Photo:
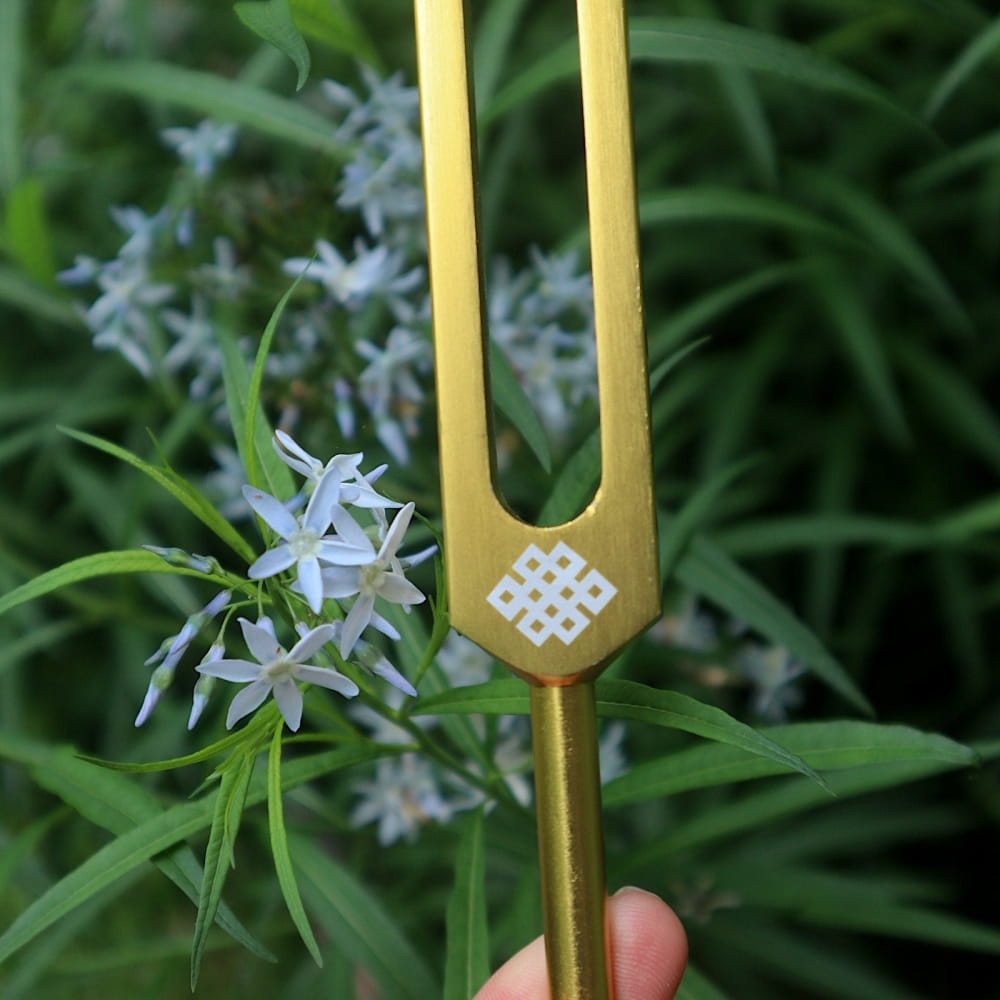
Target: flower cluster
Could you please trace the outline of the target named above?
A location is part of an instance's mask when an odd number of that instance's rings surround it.
[[[409,607],[424,601],[424,594],[405,577],[406,568],[434,553],[433,545],[406,561],[397,554],[415,507],[412,503],[403,505],[380,494],[372,485],[385,468],[361,472],[362,454],[336,455],[325,464],[304,450],[291,436],[279,430],[274,437],[275,449],[284,462],[305,477],[306,487],[287,503],[248,485],[243,488],[245,500],[279,539],[247,569],[249,580],[263,580],[294,569],[295,578],[284,592],[289,603],[299,594],[314,616],[322,616],[324,599],[336,599],[345,618],[313,625],[295,620],[296,641],[288,650],[279,642],[272,619],[263,615],[255,622],[238,618],[244,641],[255,660],[227,657],[222,635],[225,625],[196,669],[200,675],[188,727],[193,727],[209,699],[215,678],[246,685],[230,703],[226,723],[228,728],[257,709],[272,694],[289,729],[299,729],[304,705],[299,682],[319,685],[349,698],[359,693],[358,684],[333,667],[306,662],[328,644],[336,644],[340,657],[411,696],[417,693],[410,683],[375,646],[360,637],[369,626],[394,639],[401,637],[393,625],[376,611],[376,600]],[[172,680],[177,664],[197,634],[232,602],[232,590],[224,590],[193,616],[146,661],[156,665],[135,725],[143,724]],[[211,574],[222,571],[217,562],[170,548],[152,548],[168,562]],[[367,511],[373,522],[366,531],[347,507]],[[385,511],[396,510],[390,523]],[[294,512],[305,501],[304,513]]]
[[[256,224],[255,215],[280,210],[280,199],[256,169],[252,197],[239,185],[239,163],[222,172],[218,168],[238,152],[235,126],[211,121],[162,129],[160,138],[181,163],[159,207],[114,206],[110,211],[125,239],[111,260],[82,256],[59,276],[64,285],[96,287],[97,295],[78,309],[96,348],[117,350],[146,378],[185,379],[191,397],[211,403],[222,422],[222,355],[214,329],[254,306],[252,288],[279,286],[291,276],[302,283],[280,319],[266,369],[264,396],[280,412],[280,424],[293,428],[300,419],[335,420],[344,439],[366,430],[393,461],[407,462],[415,440],[432,426],[427,413],[432,363],[417,88],[406,86],[399,73],[385,79],[364,68],[358,90],[330,79],[320,83],[317,96],[330,111],[332,136],[348,151],[340,176],[327,195],[336,211],[335,231],[312,234],[276,262],[273,253],[264,258],[243,238]],[[581,408],[596,396],[591,281],[576,252],[550,256],[535,248],[524,268],[499,258],[488,267],[487,304],[491,335],[503,351],[545,426],[558,444]],[[219,461],[228,467],[233,455],[221,451]],[[254,347],[248,340],[240,345],[249,356]]]
[[[782,646],[768,644],[748,636],[745,624],[732,619],[721,626],[711,614],[700,606],[694,594],[684,592],[675,604],[650,630],[651,637],[674,648],[679,655],[678,665],[700,683],[713,688],[732,687],[748,689],[750,711],[762,720],[775,723],[785,721],[790,711],[798,707],[804,698],[797,682],[805,672],[805,665]]]

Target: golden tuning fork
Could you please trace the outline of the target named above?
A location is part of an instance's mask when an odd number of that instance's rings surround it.
[[[650,449],[648,388],[642,320],[624,0],[578,0],[577,7],[597,354],[602,470],[599,488],[585,511],[562,525],[539,527],[518,520],[498,497],[489,399],[475,181],[475,135],[463,0],[415,0],[436,372],[447,587],[452,624],[530,683],[543,915],[552,1000],[611,1000],[594,681],[614,653],[659,614],[660,604]]]

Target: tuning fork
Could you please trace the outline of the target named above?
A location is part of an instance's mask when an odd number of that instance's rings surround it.
[[[656,544],[645,345],[642,316],[624,0],[577,0],[577,10],[600,419],[601,479],[593,499],[581,513],[561,525],[535,526],[512,514],[498,488],[491,421],[475,173],[476,145],[464,0],[415,0],[436,378],[446,580],[451,624],[529,682],[543,919],[552,1000],[611,1000],[594,681],[616,652],[660,613],[660,590]]]

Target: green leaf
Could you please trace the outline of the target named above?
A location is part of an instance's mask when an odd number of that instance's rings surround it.
[[[737,747],[746,753],[760,756],[801,773],[824,785],[822,778],[798,756],[719,709],[677,692],[659,690],[635,682],[602,678],[596,682],[598,716],[633,720],[680,730]],[[529,697],[525,683],[514,677],[446,691],[419,702],[413,715],[460,713],[495,714],[529,714]]]
[[[33,280],[22,272],[10,268],[0,267],[0,302],[34,316],[48,323],[78,331],[83,329],[80,317],[66,301],[47,287]]]
[[[1000,18],[997,18],[974,37],[942,76],[928,99],[924,112],[928,120],[934,118],[959,87],[984,63],[991,57],[996,49],[1000,47]]]
[[[302,885],[314,916],[340,950],[366,969],[381,987],[384,995],[395,1000],[424,1000],[441,995],[441,989],[424,960],[377,897],[314,839],[292,838],[292,857],[304,879]]]
[[[699,536],[694,538],[677,565],[676,576],[685,587],[713,602],[805,663],[815,674],[846,699],[867,714],[874,714],[870,704],[849,676],[813,633],[791,611],[737,565],[714,542]]]
[[[347,159],[347,147],[335,139],[329,120],[301,104],[280,97],[266,90],[208,72],[189,69],[174,64],[140,61],[116,60],[114,61],[81,63],[59,72],[54,80],[68,87],[84,87],[126,94],[143,99],[177,105],[222,121],[245,125],[277,139],[304,147],[308,151],[321,153],[339,161]]]
[[[550,494],[538,516],[537,522],[540,526],[562,524],[581,511],[593,496],[601,476],[601,460],[600,429],[591,432],[577,450],[563,465]]]
[[[689,962],[685,970],[683,977],[676,994],[676,1000],[729,1000],[729,998],[716,987],[695,967]]]
[[[211,826],[221,797],[217,790],[198,800],[173,806],[117,837],[61,879],[28,907],[0,936],[0,964],[59,919],[147,860]],[[283,767],[282,786],[287,790],[333,772],[387,755],[386,748],[365,744],[327,751],[291,761]],[[0,755],[31,765],[45,762],[44,747],[0,733]],[[254,786],[248,795],[247,804],[253,805],[266,799],[266,789]]]
[[[31,771],[34,779],[40,786],[57,795],[88,820],[117,835],[127,832],[137,825],[160,815],[162,810],[153,796],[142,787],[123,777],[81,760],[66,748],[55,748]],[[153,858],[153,863],[193,901],[197,902],[203,871],[192,850],[184,844],[179,844]],[[239,921],[225,903],[220,903],[215,921],[236,940],[254,954],[269,961],[276,961],[272,953],[256,940]]]
[[[293,19],[289,0],[246,0],[234,4],[234,11],[239,19],[252,31],[289,57],[294,64],[298,73],[296,89],[300,91],[308,78],[310,67],[310,57],[308,48]]]
[[[272,431],[258,404],[262,369],[277,320],[293,288],[294,283],[279,302],[266,328],[252,370],[248,365],[237,340],[231,331],[223,327],[216,331],[222,355],[226,405],[238,452],[251,485],[258,485],[259,479],[263,477],[263,488],[280,499],[287,499],[295,493],[295,484],[290,470],[276,453],[272,443]]]
[[[378,52],[364,28],[363,24],[357,19],[343,0],[291,0],[292,12],[295,24],[304,34],[334,50],[351,54],[362,64],[381,70],[381,62]]]
[[[50,243],[49,230],[45,209],[43,188],[37,176],[25,176],[20,179],[9,192],[6,203],[6,242],[11,255],[30,277],[44,286],[52,286],[55,269],[54,259]]]
[[[774,867],[757,860],[753,865],[725,866],[716,873],[720,883],[736,892],[746,904],[792,912],[797,920],[824,926],[912,939],[940,945],[1000,954],[1000,930],[982,925],[953,914],[939,912],[899,901],[893,892],[869,875],[859,876],[834,874],[801,867]]]
[[[119,550],[81,557],[45,572],[0,597],[0,615],[22,604],[46,595],[61,588],[100,576],[146,572],[190,575],[204,578],[204,574],[186,568],[170,566],[154,553],[144,550]]]
[[[234,752],[234,766],[227,767],[222,773],[220,788],[216,796],[209,841],[206,852],[191,952],[191,990],[196,989],[202,959],[209,931],[216,918],[222,892],[230,866],[235,867],[235,842],[246,801],[248,789],[256,756],[256,745],[243,752]]]
[[[831,171],[798,166],[793,173],[794,180],[811,196],[825,202],[841,213],[855,226],[863,243],[882,256],[910,278],[922,294],[952,328],[965,334],[972,330],[972,324],[966,308],[949,284],[928,252],[903,225],[895,213],[862,190]]]
[[[977,138],[933,160],[925,166],[915,170],[904,179],[902,186],[909,194],[921,194],[927,189],[950,179],[956,174],[979,166],[990,167],[1000,155],[1000,130]]]
[[[27,6],[24,0],[5,0],[0,5],[0,193],[5,194],[13,189],[20,175],[24,141],[21,133],[22,105],[21,101],[23,57],[27,49],[27,41],[24,29]]]
[[[304,944],[318,966],[323,967],[323,960],[302,903],[290,855],[284,820],[281,779],[281,749],[284,720],[280,718],[274,730],[269,752],[267,784],[268,804],[268,825],[271,848],[279,884],[287,909]]]
[[[921,762],[949,767],[974,765],[978,758],[974,750],[938,734],[923,732],[909,727],[845,720],[836,722],[797,723],[765,728],[760,733],[825,775],[833,785],[837,779],[831,772],[885,764]],[[757,779],[781,773],[786,768],[777,761],[760,756],[750,757],[731,746],[708,745],[695,747],[635,765],[628,773],[612,780],[604,788],[603,798],[606,806],[611,807],[663,797],[685,791]]]
[[[885,91],[866,78],[802,45],[739,25],[716,21],[677,17],[633,17],[629,23],[629,49],[632,62],[697,63],[733,67],[774,74],[798,86],[804,85],[873,105],[919,133],[930,134],[926,124],[901,106]],[[560,45],[540,59],[499,93],[486,111],[485,118],[489,120],[503,113],[559,80],[576,77],[578,73],[578,50],[575,37]]]
[[[491,340],[489,344],[489,364],[490,386],[493,403],[510,421],[528,445],[545,471],[549,472],[551,468],[551,457],[545,432],[534,410],[509,361],[501,348]]]
[[[871,400],[874,411],[889,439],[898,445],[908,445],[912,443],[903,408],[896,389],[876,320],[857,288],[856,283],[848,278],[832,258],[817,265],[813,273],[813,286],[850,363],[855,370],[860,384]]]
[[[177,500],[234,551],[249,562],[255,558],[253,550],[245,540],[202,494],[188,481],[166,466],[154,466],[133,453],[107,440],[84,432],[66,428],[60,428],[64,433],[77,440],[122,460],[141,471]]]
[[[487,913],[485,890],[485,856],[483,810],[479,807],[466,818],[462,837],[455,855],[455,879],[446,914],[447,947],[443,999],[448,1000],[469,1000],[489,977],[489,951]]]

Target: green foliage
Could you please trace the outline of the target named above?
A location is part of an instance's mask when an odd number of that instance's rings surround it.
[[[365,451],[367,468],[389,461],[378,491],[417,503],[413,550],[438,540],[440,517],[430,379],[407,462],[395,461],[369,414],[345,438],[332,379],[294,354],[310,335],[293,328],[310,309],[329,312],[331,366],[348,382],[361,370],[352,323],[373,343],[402,319],[366,306],[329,303],[281,263],[328,240],[344,254],[371,236],[343,202],[342,173],[358,142],[321,96],[327,77],[362,93],[358,63],[414,83],[410,8],[332,0],[113,5],[3,0],[0,4],[0,320],[0,602],[0,998],[115,997],[200,995],[470,997],[497,964],[540,930],[528,756],[511,751],[529,705],[525,685],[488,661],[470,685],[455,685],[441,563],[412,569],[429,603],[383,611],[400,640],[377,645],[419,692],[392,702],[385,680],[330,648],[325,661],[358,683],[357,710],[317,687],[306,689],[303,729],[290,734],[273,699],[228,733],[218,689],[191,733],[177,688],[193,684],[190,653],[146,726],[131,725],[151,675],[143,661],[218,589],[235,595],[218,627],[235,657],[235,617],[268,614],[286,629],[302,612],[286,576],[248,580],[260,541],[208,475],[214,451],[238,452],[247,482],[285,499],[300,485],[272,448],[273,427],[293,429],[317,456]],[[605,733],[624,723],[625,767],[604,785],[609,883],[639,883],[662,895],[684,919],[692,950],[679,998],[915,1000],[991,974],[1000,939],[986,881],[1000,816],[997,649],[1000,416],[996,413],[1000,143],[995,120],[1000,22],[988,3],[720,1],[630,4],[634,120],[665,617],[612,663],[597,689]],[[485,259],[586,247],[573,22],[566,5],[491,0],[473,13]],[[211,313],[219,380],[200,396],[166,363],[166,326],[150,331],[151,377],[89,343],[86,291],[56,277],[79,257],[110,258],[126,236],[107,215],[112,204],[197,219],[191,243],[169,236],[155,279],[204,293],[213,237],[226,237],[250,280]],[[571,427],[554,433],[516,366],[490,343],[504,485],[520,513],[552,525],[578,514],[601,483],[597,408],[574,402]],[[159,131],[207,118],[240,126],[235,152],[211,180],[179,165]],[[389,767],[407,776],[412,827],[391,835],[357,817]],[[436,774],[438,800],[419,796],[425,774]]]

